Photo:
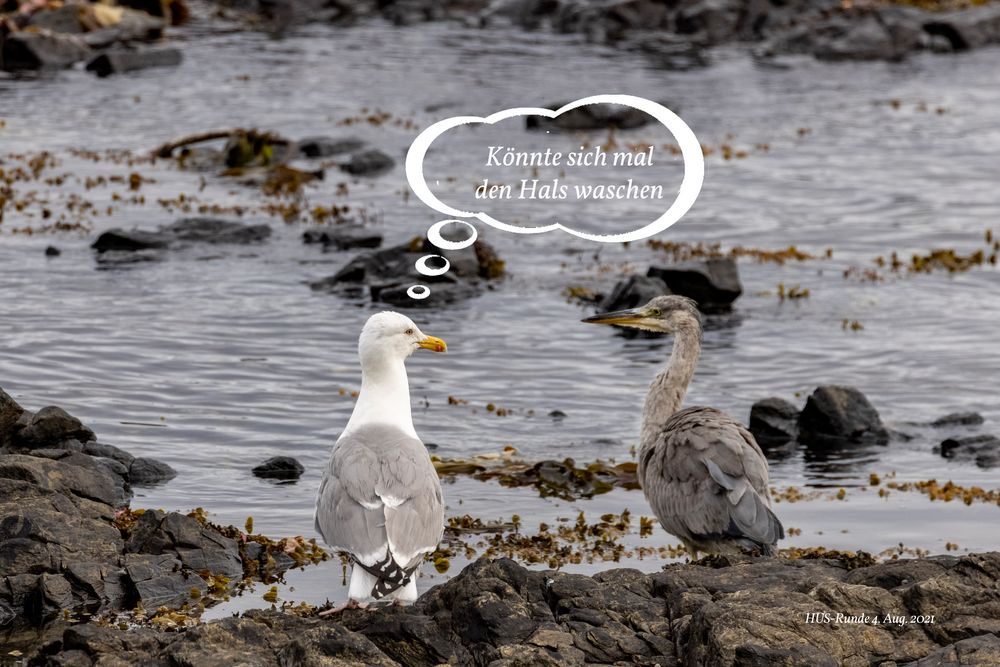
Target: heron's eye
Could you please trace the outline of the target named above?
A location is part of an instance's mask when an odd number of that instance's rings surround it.
[[[414,333],[414,329],[410,328],[403,332],[407,335],[413,335]]]
[[[661,309],[657,308],[654,308],[650,309],[649,314],[654,317],[659,317],[662,313]]]

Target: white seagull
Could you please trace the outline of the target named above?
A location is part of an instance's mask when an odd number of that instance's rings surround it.
[[[315,527],[328,545],[349,555],[352,565],[348,603],[327,613],[346,607],[365,606],[369,601],[391,600],[401,604],[417,600],[415,573],[424,555],[435,550],[443,534],[444,522],[441,484],[426,449],[413,427],[405,359],[419,348],[445,353],[446,345],[441,339],[423,334],[410,318],[395,312],[381,312],[369,318],[358,340],[363,386],[349,422],[336,443],[319,488],[315,516]]]

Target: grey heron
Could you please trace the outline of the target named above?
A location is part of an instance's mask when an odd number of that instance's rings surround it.
[[[683,296],[657,296],[641,307],[605,313],[586,318],[582,322],[616,325],[673,334],[675,340],[667,367],[653,379],[645,399],[639,449],[638,478],[648,502],[665,530],[680,539],[695,560],[699,551],[714,553],[757,553],[774,556],[776,542],[785,536],[783,526],[770,508],[768,463],[750,431],[724,412],[710,407],[681,407],[700,355],[702,326],[695,302]]]

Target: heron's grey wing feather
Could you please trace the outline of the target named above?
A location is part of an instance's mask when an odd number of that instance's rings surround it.
[[[329,545],[357,556],[376,557],[384,555],[387,539],[384,525],[385,521],[382,504],[374,490],[379,470],[378,461],[362,441],[346,435],[338,441],[324,475],[318,495],[315,520],[317,531]]]
[[[756,443],[744,427],[724,413],[714,409],[696,407],[678,411],[665,425],[660,441],[643,456],[640,473],[648,499],[667,530],[685,539],[748,539],[768,550],[783,534],[782,526],[769,507],[768,475],[766,460]]]

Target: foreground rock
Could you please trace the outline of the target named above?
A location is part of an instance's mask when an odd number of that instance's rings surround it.
[[[781,444],[796,439],[798,432],[799,409],[793,404],[783,398],[771,397],[754,403],[751,408],[749,420],[749,429],[760,445],[774,445]]]
[[[66,615],[141,607],[154,614],[161,606],[176,610],[197,599],[208,604],[246,577],[269,578],[292,566],[326,557],[314,544],[302,541],[275,543],[259,536],[247,536],[235,529],[212,526],[200,511],[185,514],[123,509],[131,497],[131,485],[161,480],[176,473],[166,465],[153,459],[138,458],[112,445],[96,442],[93,431],[60,408],[47,406],[33,415],[0,389],[0,629],[15,637],[35,625],[61,619]]]
[[[455,251],[437,249],[426,240],[418,237],[405,244],[358,255],[333,276],[310,283],[313,290],[331,292],[350,297],[369,297],[374,301],[401,307],[436,307],[476,296],[504,275],[504,263],[484,240],[477,240],[471,247]],[[450,269],[440,276],[424,276],[415,270],[416,261],[427,254],[443,256],[450,264]],[[427,284],[430,288],[430,295],[423,299],[413,299],[406,292],[414,284]],[[431,262],[431,268],[438,268]]]
[[[171,224],[159,227],[155,230],[134,230],[113,229],[102,233],[92,245],[102,261],[133,260],[138,252],[139,257],[149,259],[158,257],[160,253],[168,248],[194,244],[235,244],[242,245],[259,243],[268,239],[273,231],[267,224],[248,225],[238,222],[212,218],[182,218]]]
[[[1000,654],[1000,552],[957,557],[947,556],[873,564],[861,556],[808,560],[717,558],[703,564],[671,565],[655,575],[624,568],[589,576],[526,569],[509,560],[479,560],[451,580],[428,591],[412,607],[346,611],[331,619],[259,610],[176,633],[140,628],[125,631],[113,626],[80,625],[69,629],[32,660],[39,665],[147,664],[152,665],[437,665],[547,666],[602,665],[836,665],[943,664],[935,661],[963,655],[967,664],[994,664],[990,659]],[[878,617],[879,624],[837,620],[837,615]],[[932,617],[933,622],[899,624],[894,618]],[[831,621],[807,622],[807,614],[830,614]]]
[[[733,302],[741,295],[743,290],[735,257],[724,257],[660,267],[650,266],[646,276],[662,280],[673,294],[689,297],[697,302],[700,310],[707,312],[722,312],[730,309]]]

